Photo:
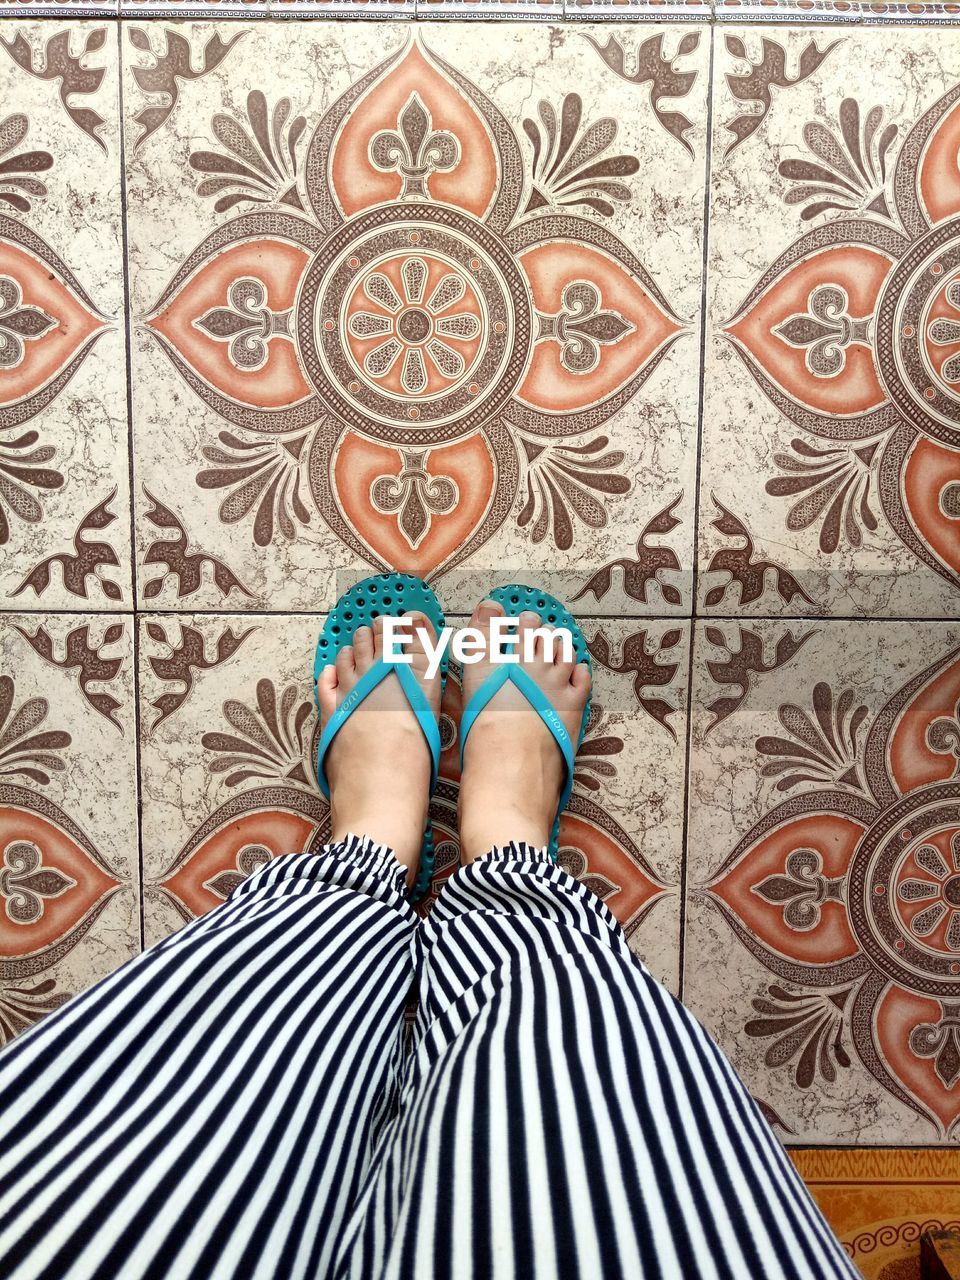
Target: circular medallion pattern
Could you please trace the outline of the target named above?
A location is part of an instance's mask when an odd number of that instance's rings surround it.
[[[417,404],[422,398],[448,395],[460,387],[480,360],[484,346],[484,302],[470,275],[456,264],[436,255],[414,254],[404,248],[372,264],[365,272],[358,272],[345,306],[345,351],[360,378],[377,390]]]
[[[960,962],[960,869],[957,864],[960,853],[960,825],[948,824],[918,840],[911,840],[901,860],[895,879],[896,890],[895,903],[901,926],[929,949]]]
[[[297,304],[297,328],[308,374],[317,391],[352,425],[389,444],[431,445],[466,435],[500,408],[525,372],[531,348],[531,308],[529,294],[512,254],[488,228],[461,211],[418,203],[375,208],[342,227],[307,269]]]
[[[889,277],[879,300],[876,342],[879,372],[892,399],[912,423],[932,438],[960,448],[960,218],[933,228],[913,244]]]
[[[960,821],[960,783],[944,783],[925,788],[906,797],[877,820],[860,843],[850,868],[848,907],[851,927],[863,951],[896,983],[919,994],[957,999],[960,995]]]

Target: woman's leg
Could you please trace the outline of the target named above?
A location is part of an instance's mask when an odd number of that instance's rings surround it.
[[[544,852],[561,778],[537,717],[498,695],[477,721],[468,743],[461,797],[462,867],[449,882],[415,942],[421,998],[417,1048],[402,1089],[400,1114],[385,1134],[345,1239],[339,1276],[540,1278],[705,1277],[815,1280],[856,1275],[741,1081],[699,1024],[634,958],[615,919],[597,897],[551,862]],[[573,734],[587,695],[580,676],[546,671],[535,663],[527,670],[543,684]],[[506,844],[506,823],[530,844]]]
[[[137,958],[13,1043],[0,1059],[0,1273],[6,1277],[268,1277],[324,1276],[334,1242],[365,1168],[371,1134],[387,1100],[399,1053],[403,1008],[411,977],[409,951],[415,920],[404,898],[404,870],[388,849],[351,838],[316,855],[293,855],[275,860],[244,882],[226,903]]]
[[[728,1062],[693,1017],[631,955],[619,927],[598,898],[536,851],[516,844],[476,860],[453,876],[417,937],[421,1000],[418,1047],[402,1092],[401,1115],[390,1129],[348,1237],[352,1242],[341,1276],[544,1278],[706,1277],[808,1280],[856,1276],[784,1152]]]
[[[279,857],[239,886],[228,902],[148,951],[38,1025],[0,1057],[0,1275],[27,1280],[265,1279],[325,1278],[379,1124],[393,1106],[416,919],[406,900],[406,881],[416,869],[428,796],[429,756],[414,717],[386,680],[343,726],[327,757],[335,842],[318,854]],[[377,639],[367,628],[321,677],[319,695],[324,719],[374,660]],[[439,688],[428,692],[439,713]]]

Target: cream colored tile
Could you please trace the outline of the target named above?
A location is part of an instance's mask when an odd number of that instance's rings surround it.
[[[565,571],[565,594],[604,614],[684,611],[691,564],[708,32],[700,28],[494,26],[478,56],[475,24],[284,23],[127,25],[123,49],[127,130],[136,501],[142,602],[175,607],[313,609],[334,599],[336,572],[361,574],[388,563],[444,581],[453,607],[471,607],[462,576],[502,574],[508,580]],[[466,271],[463,297],[434,322],[419,302],[425,357],[408,320],[398,364],[372,354],[393,322],[388,302],[373,321],[350,321],[346,311],[381,306],[364,294],[366,274],[399,270],[403,259],[427,262],[431,298],[441,275]],[[395,208],[403,185],[388,147],[379,170],[365,158],[372,133],[395,130],[415,91],[441,134],[425,187],[405,214]],[[171,538],[194,561],[188,585],[169,560]],[[188,45],[193,75],[170,80],[175,57]],[[364,103],[343,122],[345,93]],[[345,130],[331,162],[324,140]],[[373,325],[373,338],[336,327]]]
[[[960,912],[952,905],[960,884],[960,719],[960,626],[937,623],[744,620],[697,625],[693,670],[684,1000],[716,1037],[755,1095],[778,1117],[782,1136],[801,1143],[937,1143],[955,1133],[958,1114],[952,1026],[960,984]]]
[[[103,19],[68,23],[0,19],[0,90],[5,106],[1,121],[4,172],[0,179],[0,414],[0,597],[11,608],[111,610],[131,603],[131,581],[119,127],[117,26]]]
[[[958,268],[957,230],[960,190],[950,158],[960,91],[960,31],[949,28],[718,27],[710,213],[709,310],[701,475],[701,605],[721,611],[895,615],[954,617],[960,606],[960,432],[960,400],[949,362],[960,328],[951,329],[950,282]],[[785,591],[772,572],[760,597],[756,577],[724,566],[731,547],[789,572],[795,583]]]
[[[0,932],[0,1040],[4,1041],[136,954],[140,946],[137,782],[132,620],[122,615],[61,615],[35,612],[0,616]]]

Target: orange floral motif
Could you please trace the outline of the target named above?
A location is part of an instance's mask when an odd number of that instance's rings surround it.
[[[423,574],[444,562],[461,546],[469,541],[488,513],[495,473],[495,459],[484,436],[478,432],[466,439],[428,450],[396,450],[351,431],[344,434],[334,460],[333,482],[337,500],[355,529],[361,530],[372,551],[403,572]],[[397,508],[405,500],[407,511]]]
[[[430,196],[437,201],[458,206],[479,219],[488,213],[498,185],[498,157],[491,128],[466,95],[460,92],[442,64],[415,42],[406,56],[392,69],[378,78],[345,119],[330,162],[330,184],[344,214],[349,217],[373,205],[397,200],[409,188],[406,170],[431,167]],[[413,102],[423,114],[422,133],[425,139],[441,136],[455,140],[449,162],[440,154],[432,161],[426,146],[421,157],[414,155],[405,138],[401,118]]]
[[[629,380],[682,331],[680,323],[617,264],[591,246],[567,245],[561,262],[553,246],[541,245],[526,251],[520,258],[540,317],[560,317],[565,323],[562,328],[548,330],[550,341],[542,341],[535,346],[531,366],[517,394],[527,403],[557,412],[579,410],[604,399]],[[569,293],[582,280],[593,290],[593,314],[610,318],[609,337],[588,328],[590,315],[578,316]],[[578,367],[567,352],[577,336],[594,357],[587,367]]]
[[[606,903],[629,937],[666,892],[666,888],[646,862],[638,857],[638,852],[627,836],[614,825],[599,819],[599,810],[578,796],[561,819],[559,860],[566,870],[584,880]]]
[[[881,287],[894,261],[887,255],[867,246],[829,247],[791,267],[726,331],[764,366],[787,393],[801,403],[837,415],[859,415],[882,405],[886,395],[875,371],[865,325],[855,325],[873,315]],[[818,338],[826,340],[838,354],[835,368],[811,367],[810,353]],[[817,290],[826,288],[836,293],[839,303],[832,318],[815,316]]]
[[[208,836],[195,836],[181,855],[182,860],[175,870],[160,880],[159,887],[187,919],[203,914],[223,901],[244,876],[272,857],[306,849],[317,824],[303,814],[278,806],[245,813],[226,824],[217,825]],[[297,793],[291,790],[292,800],[296,801]]]
[[[862,117],[858,103],[848,98],[839,109],[843,151],[825,152],[819,136],[838,140],[820,126],[809,137],[819,162],[783,160],[779,172],[798,184],[787,197],[792,204],[813,200],[802,216],[807,219],[830,208],[864,210],[870,217],[847,214],[809,231],[785,251],[757,282],[724,330],[751,373],[781,411],[803,430],[837,444],[827,453],[800,441],[793,444],[801,456],[778,459],[791,473],[768,482],[768,493],[795,499],[786,524],[794,530],[821,521],[820,548],[835,551],[842,535],[854,548],[861,545],[863,528],[873,532],[878,522],[871,504],[876,500],[891,527],[915,556],[956,587],[960,585],[960,185],[957,162],[960,141],[960,86],[953,87],[909,130],[890,173],[885,159],[897,127],[882,129],[876,110]]]
[[[0,339],[0,404],[11,404],[33,394],[58,374],[98,331],[105,327],[106,321],[95,313],[40,261],[17,244],[0,241]]]
[[[290,444],[278,452],[271,495],[286,481],[277,468],[307,477],[313,504],[337,535],[373,567],[442,572],[469,556],[509,517],[531,459],[530,436],[553,438],[594,431],[634,393],[685,329],[645,269],[620,240],[596,222],[557,211],[544,196],[524,210],[524,155],[514,127],[476,86],[415,39],[347,89],[308,136],[296,194],[285,176],[275,210],[243,213],[222,225],[189,255],[145,322],[194,391],[239,430]],[[219,450],[218,486],[245,479],[247,437],[230,436],[231,454]],[[585,517],[573,498],[566,527]],[[197,153],[196,167],[210,168],[210,153]],[[607,143],[616,133],[615,121],[603,121]],[[302,525],[310,515],[303,506],[293,513]],[[266,119],[267,105],[256,98],[253,108]],[[629,485],[607,487],[608,501]]]
[[[42,519],[41,501],[31,490],[57,490],[64,484],[64,474],[48,465],[57,455],[56,444],[38,443],[38,432],[16,430],[35,416],[61,392],[109,325],[63,260],[42,238],[18,220],[0,214],[0,400],[5,438],[0,439],[0,546],[10,541],[12,531],[9,515],[34,524]]]
[[[766,1058],[770,1066],[801,1058],[796,1077],[805,1087],[815,1079],[814,1061],[827,1080],[835,1078],[835,1065],[850,1065],[842,1040],[848,1034],[865,1067],[899,1100],[931,1120],[944,1138],[960,1124],[960,879],[960,653],[953,652],[900,688],[870,723],[862,745],[856,738],[867,717],[848,690],[835,700],[825,683],[814,689],[814,718],[797,706],[781,707],[781,720],[792,738],[761,738],[756,745],[771,761],[764,771],[778,773],[781,792],[815,777],[833,785],[795,795],[772,809],[746,834],[703,890],[739,938],[779,980],[825,993],[805,1000],[776,985],[753,1005],[764,1017],[746,1023],[749,1036],[776,1037]],[[827,1025],[834,1028],[830,1041],[823,1038]]]
[[[187,353],[190,364],[208,383],[240,402],[251,402],[274,409],[292,404],[310,395],[310,388],[302,376],[286,326],[265,328],[261,317],[267,316],[273,323],[290,312],[307,256],[301,247],[277,241],[234,246],[199,270],[186,288],[149,322],[153,330],[178,350]],[[244,281],[256,282],[263,291],[259,316],[248,306],[234,311],[238,319],[259,320],[255,334],[262,334],[263,358],[245,367],[233,354],[233,344],[224,342],[229,332],[216,332],[212,318],[220,310],[229,314],[231,290]],[[242,331],[231,336],[246,336]]]
[[[469,376],[481,348],[482,312],[479,296],[468,277],[450,270],[446,263],[434,257],[403,252],[381,263],[357,280],[347,307],[347,345],[359,376],[367,376],[389,387],[394,394],[419,395],[436,393]]]
[[[110,873],[89,841],[57,807],[23,788],[5,785],[0,790],[0,956],[15,957],[49,948],[70,933],[90,912],[118,889],[120,881]]]

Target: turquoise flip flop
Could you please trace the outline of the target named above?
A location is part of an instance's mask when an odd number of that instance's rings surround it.
[[[318,641],[314,665],[314,697],[320,670],[334,661],[338,650],[352,643],[354,632],[361,626],[371,626],[378,616],[398,616],[411,611],[421,612],[428,617],[438,634],[447,623],[435,593],[420,579],[406,574],[374,575],[363,580],[342,595],[328,616]],[[319,742],[317,768],[319,785],[324,796],[329,800],[329,788],[324,769],[324,759],[336,734],[359,704],[385,679],[392,674],[396,676],[424,734],[431,754],[431,795],[437,783],[441,745],[439,729],[429,703],[408,664],[387,663],[380,658],[360,680],[349,697],[342,701],[325,727]],[[428,892],[433,873],[435,856],[432,827],[428,819],[421,856],[419,872],[411,894],[411,903],[419,902]],[[445,649],[440,665],[441,697],[445,687],[449,656]]]
[[[462,712],[460,726],[460,761],[462,770],[464,746],[471,728],[486,706],[507,681],[512,681],[553,735],[563,756],[566,768],[566,777],[548,847],[552,861],[557,862],[560,818],[572,792],[576,751],[582,742],[590,711],[592,693],[587,698],[576,744],[571,739],[550,701],[523,668],[516,664],[506,663],[499,666],[484,680]],[[526,610],[539,614],[544,625],[555,628],[564,627],[570,631],[577,663],[585,663],[592,672],[592,665],[586,641],[579,626],[565,607],[555,598],[546,592],[522,585],[511,585],[490,590],[488,598],[501,604],[508,616],[515,617]]]

